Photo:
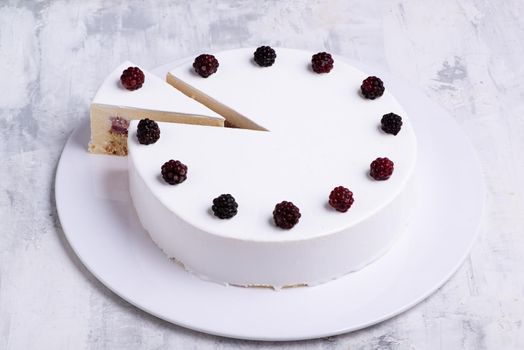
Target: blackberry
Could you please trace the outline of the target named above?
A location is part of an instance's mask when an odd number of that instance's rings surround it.
[[[373,100],[383,95],[385,89],[382,80],[379,78],[374,76],[370,76],[363,81],[361,87],[361,93],[365,98]]]
[[[160,130],[158,124],[154,121],[146,118],[139,121],[137,128],[137,137],[140,144],[148,145],[157,142],[160,137]]]
[[[330,194],[329,199],[329,204],[335,209],[340,212],[346,212],[352,205],[354,201],[353,194],[350,190],[342,186],[337,186],[339,187],[334,188]]]
[[[181,162],[177,160],[170,160],[163,164],[161,168],[161,173],[163,178],[168,184],[173,185],[179,184],[185,181],[187,177],[187,171],[188,169],[186,165]]]
[[[383,116],[381,120],[381,127],[383,131],[389,134],[397,135],[400,132],[402,124],[402,117],[394,113],[388,113]]]
[[[131,91],[141,88],[145,80],[144,73],[137,67],[129,67],[124,70],[120,78],[122,86]]]
[[[312,56],[312,69],[317,73],[327,73],[331,71],[333,67],[334,63],[334,61],[331,55],[331,54],[324,52],[320,52]]]
[[[260,46],[262,47],[258,47],[254,53],[254,61],[260,66],[264,67],[268,67],[273,65],[275,61],[277,56],[275,50],[268,46]]]
[[[370,175],[373,179],[378,180],[387,180],[392,174],[394,170],[394,164],[389,158],[383,157],[385,158],[378,158],[370,164]]]
[[[237,213],[238,204],[236,202],[233,196],[229,194],[223,194],[213,200],[212,210],[215,216],[221,219],[229,219],[235,216]]]
[[[194,60],[193,66],[197,74],[198,74],[202,77],[206,78],[215,73],[219,67],[219,63],[217,59],[213,55],[207,54],[201,54]]]
[[[301,215],[298,207],[297,207],[291,202],[285,201],[281,201],[283,202],[277,204],[273,212],[274,221],[277,226],[284,229],[290,229],[295,226],[298,222]]]

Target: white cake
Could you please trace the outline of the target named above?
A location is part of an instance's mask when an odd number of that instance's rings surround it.
[[[91,124],[91,141],[88,149],[94,153],[121,155],[127,155],[127,128],[129,120],[148,118],[153,120],[160,121],[207,125],[224,126],[224,118],[197,102],[185,96],[161,79],[143,69],[145,80],[143,85],[140,89],[132,91],[125,89],[120,82],[120,76],[127,67],[137,67],[132,63],[128,61],[123,63],[110,74],[99,88],[92,102],[90,110]]]
[[[368,75],[338,60],[330,74],[316,74],[309,69],[312,52],[276,48],[278,57],[273,67],[261,68],[252,62],[253,48],[215,53],[220,65],[217,73],[205,79],[193,73],[190,62],[171,70],[168,80],[186,93],[222,113],[237,126],[270,130],[265,131],[160,123],[161,137],[155,144],[146,146],[139,144],[136,137],[136,120],[130,124],[129,151],[130,192],[140,221],[156,243],[167,255],[183,264],[187,270],[212,281],[241,286],[269,286],[275,288],[323,283],[362,268],[385,253],[402,233],[408,222],[412,191],[410,185],[416,159],[416,140],[407,114],[388,91],[374,102],[359,96],[359,86]],[[272,213],[275,205],[283,200],[291,201],[299,207],[302,215],[297,225],[290,230],[283,230],[273,223]],[[170,159],[180,160],[188,166],[187,181],[175,186],[166,184],[160,175],[160,166]],[[219,220],[210,211],[213,198],[225,193],[231,193],[238,203],[238,215],[228,220]],[[350,188],[356,199],[347,213],[337,212],[327,204],[331,189],[340,185]],[[369,164],[378,157],[387,157],[395,162],[395,172],[388,181],[377,181],[369,178]],[[381,116],[391,111],[403,117],[402,131],[395,136],[383,132],[379,129]]]

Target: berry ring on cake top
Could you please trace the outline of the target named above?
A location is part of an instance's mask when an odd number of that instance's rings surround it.
[[[411,197],[410,184],[416,160],[416,140],[408,115],[394,97],[384,89],[383,81],[330,56],[322,55],[312,59],[314,53],[275,47],[276,62],[262,69],[254,63],[254,48],[213,53],[221,68],[204,78],[194,73],[192,61],[170,70],[167,80],[173,87],[219,114],[238,128],[220,128],[159,122],[161,137],[153,144],[141,145],[136,136],[137,121],[131,121],[129,136],[129,162],[130,192],[140,220],[155,242],[167,255],[180,261],[187,269],[214,281],[236,285],[281,287],[322,283],[363,267],[384,254],[395,241],[407,223]],[[159,176],[159,169],[167,159],[181,159],[192,171],[182,185],[168,186]],[[220,196],[211,201],[218,193],[233,193],[234,198]],[[388,117],[382,122],[382,117],[390,113],[403,118]],[[311,71],[314,64],[325,75]]]

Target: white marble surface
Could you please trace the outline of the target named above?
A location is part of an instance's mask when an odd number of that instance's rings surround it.
[[[431,1],[411,0],[220,1],[216,0],[164,1],[154,5],[140,1],[0,1],[0,282],[0,349],[270,349],[524,349],[524,199],[524,90],[521,85],[524,78],[524,1],[454,0]],[[155,318],[127,304],[102,286],[81,264],[65,241],[56,215],[53,192],[55,168],[65,140],[81,119],[88,117],[88,104],[101,80],[119,63],[127,58],[148,68],[203,51],[265,44],[328,51],[381,66],[418,86],[430,97],[445,107],[461,124],[477,150],[483,166],[488,189],[487,206],[478,241],[469,258],[452,279],[434,295],[411,310],[389,321],[351,334],[305,342],[280,343],[258,343],[220,338],[186,330]]]

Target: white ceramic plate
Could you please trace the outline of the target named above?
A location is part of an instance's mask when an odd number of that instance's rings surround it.
[[[414,204],[414,219],[408,231],[385,256],[362,270],[324,285],[278,291],[229,287],[201,280],[167,259],[149,238],[139,223],[128,193],[127,159],[89,154],[86,150],[90,132],[87,119],[73,132],[63,151],[56,177],[56,201],[61,224],[71,246],[85,266],[106,286],[127,301],[152,314],[175,324],[203,332],[229,337],[258,340],[296,340],[330,336],[363,328],[394,316],[412,307],[440,287],[460,266],[474,242],[485,196],[480,166],[474,151],[454,120],[443,110],[419,92],[381,71],[365,69],[381,76],[409,113],[419,141],[419,159],[416,171],[417,200]],[[168,69],[176,65],[179,61],[154,70],[162,78]]]

